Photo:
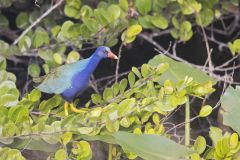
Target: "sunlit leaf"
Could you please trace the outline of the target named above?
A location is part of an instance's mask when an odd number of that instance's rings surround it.
[[[136,2],[136,6],[139,12],[144,15],[148,13],[151,9],[152,5],[152,1],[150,0],[137,0]]]
[[[200,117],[205,117],[211,114],[212,110],[213,110],[211,106],[210,105],[206,105],[202,107],[199,114]]]
[[[116,138],[117,143],[121,145],[124,148],[138,155],[139,156],[144,159],[159,160],[159,159],[164,160],[169,160],[183,158],[193,153],[194,153],[194,151],[186,147],[176,143],[175,142],[168,139],[166,137],[154,135],[139,135],[123,132],[117,132],[112,135]]]
[[[233,87],[229,86],[225,92],[224,95],[221,100],[223,111],[224,109],[223,116],[223,123],[231,127],[240,134],[240,127],[239,123],[240,111],[240,106],[239,108],[240,100],[239,98],[240,94],[240,89],[238,86],[234,89]]]
[[[39,66],[37,64],[33,63],[29,65],[28,68],[28,74],[33,77],[39,77],[40,73],[40,71],[41,71]]]
[[[181,63],[183,62],[178,62],[171,59],[164,55],[160,55],[156,56],[147,63],[151,66],[157,66],[161,63],[168,63],[169,65],[169,69],[165,72],[163,74],[159,79],[159,82],[162,83],[166,79],[173,80],[171,81],[175,82],[179,81],[185,78],[186,76],[193,77],[194,80],[200,83],[207,82],[205,81],[210,80],[215,83],[215,80],[203,72],[198,69],[194,68],[187,64]]]
[[[21,29],[26,29],[24,28],[28,27],[29,23],[28,18],[29,20],[29,16],[28,13],[24,12],[22,12],[19,14],[18,15],[16,19],[16,23],[17,27]]]

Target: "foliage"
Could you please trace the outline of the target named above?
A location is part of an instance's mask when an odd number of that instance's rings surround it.
[[[201,160],[201,154],[203,158],[207,160],[214,159],[218,160],[225,159],[239,159],[240,147],[240,143],[238,139],[238,134],[236,133],[231,134],[227,133],[223,135],[222,130],[218,128],[214,127],[210,127],[210,132],[209,132],[212,142],[213,140],[214,146],[212,147],[207,147],[206,145],[206,141],[204,137],[200,136],[197,138],[194,144],[194,149],[197,153],[192,154],[191,157],[192,160]],[[218,135],[218,138],[215,136]]]
[[[234,89],[233,87],[229,87],[224,94],[224,95],[221,101],[222,101],[222,107],[224,111],[223,116],[223,123],[228,126],[232,127],[233,129],[239,133],[240,133],[240,130],[239,125],[237,120],[239,117],[239,105],[240,103],[238,98],[240,94],[239,86]]]
[[[135,153],[140,156],[144,159],[148,159],[155,160],[164,159],[168,160],[173,159],[178,159],[183,158],[190,155],[190,154],[194,153],[194,151],[184,146],[178,144],[172,141],[165,137],[149,134],[142,134],[136,135],[128,133],[122,132],[117,132],[113,135],[116,139],[116,140],[124,149],[133,151]]]
[[[204,84],[206,83],[200,83],[191,78],[186,78],[175,83],[170,80],[165,80],[163,84],[157,83],[160,76],[169,70],[169,64],[159,62],[157,57],[151,62],[155,64],[160,63],[156,66],[144,64],[139,71],[135,66],[128,75],[128,79],[123,79],[118,83],[116,83],[111,87],[105,89],[102,96],[97,94],[92,94],[92,101],[96,106],[92,108],[81,108],[86,113],[72,114],[67,117],[64,116],[61,98],[58,95],[46,100],[39,102],[41,95],[39,91],[34,90],[23,98],[17,105],[8,109],[6,106],[2,105],[2,109],[4,113],[1,119],[2,131],[2,137],[1,142],[8,144],[14,141],[13,136],[19,137],[31,137],[35,140],[41,139],[50,144],[55,144],[62,143],[65,147],[68,143],[72,143],[72,152],[68,155],[65,154],[68,152],[61,148],[55,153],[55,157],[80,157],[86,154],[86,158],[91,157],[91,151],[87,150],[88,143],[80,140],[79,145],[75,144],[72,134],[79,135],[79,137],[85,139],[84,134],[93,138],[98,135],[110,136],[115,132],[128,128],[129,131],[137,133],[143,129],[143,133],[148,134],[164,135],[165,129],[160,120],[160,115],[165,116],[187,101],[187,96],[202,96],[210,93],[214,90],[210,88],[205,92],[199,92],[199,87],[205,88],[211,87]],[[33,115],[29,116],[30,111],[40,110],[40,115]],[[148,156],[148,154],[139,154],[134,150],[130,150],[139,156]],[[148,122],[152,114],[153,123]],[[117,138],[114,142],[121,144]],[[184,151],[178,154],[183,156]],[[98,140],[106,141],[99,137]],[[143,136],[141,139],[145,141]],[[160,141],[158,143],[164,143]]]
[[[189,0],[173,0],[169,1],[159,0],[116,0],[102,1],[93,6],[91,1],[77,0],[61,0],[49,2],[45,1],[35,1],[36,5],[41,6],[33,9],[23,9],[15,7],[29,4],[29,0],[22,0],[18,2],[11,0],[0,0],[0,8],[5,10],[16,9],[16,19],[12,20],[5,15],[6,11],[0,12],[0,31],[8,33],[11,29],[11,24],[14,23],[18,29],[17,33],[22,32],[20,36],[11,43],[7,40],[0,40],[0,145],[0,159],[25,159],[20,151],[24,149],[42,151],[48,154],[48,159],[54,159],[58,160],[69,159],[90,160],[94,155],[91,146],[92,141],[100,141],[109,144],[109,159],[113,158],[118,159],[125,158],[134,159],[138,157],[145,159],[175,159],[190,158],[194,160],[203,159],[239,159],[239,152],[240,146],[238,133],[223,133],[220,128],[211,127],[209,134],[213,145],[209,146],[204,136],[198,136],[190,146],[184,146],[175,142],[176,134],[170,132],[179,126],[174,124],[170,130],[166,122],[178,109],[189,104],[189,100],[197,98],[204,99],[216,90],[212,87],[217,81],[203,72],[184,63],[175,61],[163,55],[157,55],[146,64],[142,64],[139,68],[133,66],[126,77],[104,88],[103,92],[92,94],[89,100],[80,108],[82,112],[77,114],[72,112],[66,117],[63,108],[63,100],[59,95],[55,95],[48,99],[39,91],[35,89],[21,96],[21,91],[16,88],[16,76],[8,70],[9,62],[20,63],[26,57],[30,57],[27,66],[27,73],[33,78],[39,77],[42,70],[46,73],[63,64],[75,62],[82,58],[80,54],[82,50],[95,48],[100,45],[115,46],[120,42],[123,47],[133,43],[144,30],[158,34],[167,30],[176,41],[183,42],[189,41],[192,37],[196,27],[203,28],[208,26],[223,15],[229,13],[229,8],[238,6],[238,1],[216,0],[205,1]],[[239,115],[238,88],[235,90],[229,86],[222,100],[223,108],[226,112],[223,114],[224,124],[229,126],[239,133]],[[205,103],[195,118],[186,120],[184,124],[188,124],[193,120],[200,117],[204,118],[209,116],[215,108]],[[230,50],[234,56],[239,53],[239,38],[227,44]]]

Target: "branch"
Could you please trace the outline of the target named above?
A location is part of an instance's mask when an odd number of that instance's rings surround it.
[[[35,21],[25,30],[24,30],[20,36],[15,40],[13,44],[17,44],[27,33],[43,19],[55,9],[59,6],[61,5],[64,0],[59,0],[55,5],[51,6],[52,7],[43,14]]]
[[[115,82],[119,81],[118,80],[119,74],[119,66],[121,57],[122,49],[124,45],[123,43],[122,43],[119,48],[118,57],[116,66],[115,75]]]

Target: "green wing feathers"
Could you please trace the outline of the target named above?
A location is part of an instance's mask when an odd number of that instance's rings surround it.
[[[35,88],[43,92],[50,93],[60,94],[61,93],[67,89],[71,87],[71,82],[73,77],[76,73],[80,72],[85,69],[85,68],[88,63],[88,59],[85,59],[78,62],[61,66],[57,68],[50,71],[47,75],[35,79],[33,80],[37,83],[41,82],[41,84]]]
[[[72,76],[70,68],[66,66],[63,67],[65,68],[60,67],[53,70],[48,74],[44,76],[39,78],[38,80],[43,82],[38,86],[36,88],[39,90],[43,92],[50,93],[60,94],[61,93],[65,90],[71,86],[71,80]]]

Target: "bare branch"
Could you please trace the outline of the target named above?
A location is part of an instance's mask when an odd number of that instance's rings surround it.
[[[119,81],[118,80],[119,74],[119,66],[121,57],[122,49],[124,45],[123,43],[122,43],[119,48],[118,56],[117,65],[116,63],[115,77],[115,82]]]

